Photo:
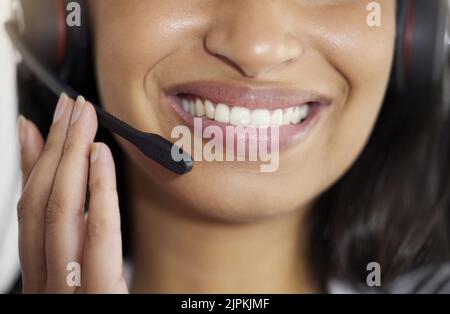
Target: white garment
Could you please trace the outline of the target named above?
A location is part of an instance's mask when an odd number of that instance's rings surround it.
[[[0,0],[0,44],[0,149],[1,147],[0,156],[0,293],[7,291],[18,274],[19,266],[17,237],[18,238],[16,211],[16,204],[19,196],[20,184],[19,178],[20,174],[16,120],[17,122],[17,104],[15,76],[15,66],[13,50],[5,32],[3,25],[10,11],[9,8],[11,4],[9,0]]]

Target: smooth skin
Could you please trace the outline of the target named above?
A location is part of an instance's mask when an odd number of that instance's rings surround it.
[[[93,293],[100,292],[123,293],[128,291],[122,272],[122,254],[119,211],[114,164],[110,150],[106,145],[93,142],[97,129],[97,121],[95,111],[91,104],[80,98],[75,102],[63,94],[57,106],[52,127],[45,145],[36,125],[22,117],[19,122],[22,150],[23,194],[18,206],[19,226],[19,243],[23,282],[23,292],[28,293]],[[71,287],[65,282],[69,272],[65,269],[70,262],[77,262],[84,266],[81,287]],[[91,194],[88,216],[84,216],[85,192],[87,183]]]
[[[98,84],[102,104],[106,110],[140,130],[157,133],[170,138],[171,130],[183,122],[166,102],[165,91],[176,84],[203,81],[221,82],[256,88],[311,90],[333,99],[330,110],[305,141],[281,152],[279,171],[269,174],[260,173],[256,163],[208,162],[196,163],[194,170],[185,176],[175,176],[149,160],[130,144],[118,139],[126,157],[124,170],[132,224],[133,274],[129,288],[132,292],[248,293],[275,292],[319,292],[317,280],[312,273],[306,249],[308,245],[306,215],[318,197],[349,169],[367,143],[384,99],[393,57],[395,33],[395,1],[381,0],[382,28],[369,28],[366,23],[368,0],[231,0],[227,1],[209,0],[103,0],[89,2]],[[77,122],[68,126],[74,100],[68,100],[66,113],[53,125],[46,145],[30,121],[21,120],[23,173],[26,182],[20,205],[20,247],[25,292],[126,292],[120,248],[120,227],[113,161],[108,148],[101,144],[92,144],[97,126],[94,109],[87,102]],[[82,286],[76,290],[65,285],[66,264],[73,261],[82,263]],[[85,188],[89,184],[92,199],[87,220],[83,216]],[[89,161],[93,151],[97,157]]]

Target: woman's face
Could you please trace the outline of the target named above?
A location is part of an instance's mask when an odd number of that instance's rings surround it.
[[[226,0],[106,0],[90,2],[95,33],[96,61],[100,94],[104,107],[110,112],[138,129],[159,134],[169,139],[175,126],[186,125],[191,127],[192,114],[182,111],[182,99],[193,100],[199,98],[210,110],[209,117],[202,117],[208,124],[224,126],[228,120],[227,110],[231,111],[234,123],[256,125],[281,124],[280,133],[282,145],[277,172],[261,173],[259,162],[197,162],[192,172],[183,176],[175,176],[148,159],[126,142],[119,141],[131,162],[135,163],[150,185],[157,186],[167,197],[179,201],[186,210],[194,210],[212,217],[235,221],[248,221],[293,211],[309,204],[346,172],[362,150],[372,130],[383,101],[393,57],[395,30],[395,1],[381,0],[381,27],[369,27],[367,21],[369,1],[351,0]],[[304,104],[314,103],[306,120],[298,125],[298,118],[289,116],[289,110],[305,113]],[[218,103],[226,104],[219,109]]]

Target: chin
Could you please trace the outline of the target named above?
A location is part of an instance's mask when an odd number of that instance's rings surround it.
[[[224,169],[212,171],[203,171],[199,169],[197,173],[183,178],[171,186],[171,191],[177,194],[185,209],[208,218],[233,223],[249,223],[267,220],[287,215],[307,207],[311,200],[307,194],[312,192],[303,193],[291,184],[296,181],[294,177],[289,178],[252,172],[228,170]],[[286,190],[287,185],[292,187]]]
[[[128,143],[120,141],[125,152],[138,174],[143,176],[140,181],[149,183],[148,193],[158,197],[163,206],[172,210],[177,209],[180,213],[208,220],[213,220],[228,223],[251,223],[275,218],[305,210],[325,187],[319,186],[320,180],[308,180],[309,175],[301,169],[297,171],[282,171],[271,173],[260,173],[258,163],[218,162],[208,163],[210,162],[196,163],[193,171],[183,176],[175,175],[149,160]],[[289,169],[296,169],[296,167],[289,167]]]
[[[235,188],[227,189],[227,191],[219,190],[210,190],[207,195],[193,195],[188,191],[179,191],[180,194],[187,194],[182,196],[186,206],[185,209],[192,211],[192,213],[200,215],[207,219],[211,219],[227,223],[248,223],[261,222],[283,216],[294,212],[304,207],[304,204],[298,198],[295,203],[289,204],[282,201],[285,195],[268,194],[256,188],[241,188],[237,187]],[[233,197],[238,193],[240,197]]]

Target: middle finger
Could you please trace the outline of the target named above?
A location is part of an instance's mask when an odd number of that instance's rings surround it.
[[[75,262],[81,264],[85,221],[84,216],[84,211],[90,151],[90,147],[94,140],[97,129],[97,120],[94,108],[81,97],[78,97],[72,114],[72,118],[60,163],[56,175],[52,191],[49,200],[46,216],[46,247],[47,269],[47,288],[50,292],[54,291],[61,292],[72,292],[77,287],[72,287],[67,284],[66,279],[68,272],[66,268],[69,264]]]

